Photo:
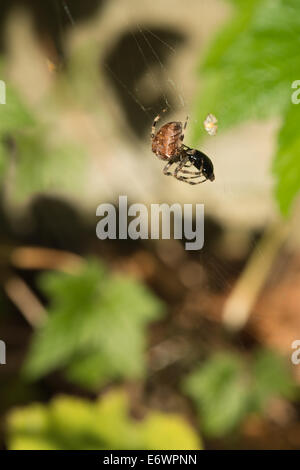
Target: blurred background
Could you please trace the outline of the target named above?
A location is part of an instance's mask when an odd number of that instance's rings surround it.
[[[0,0],[0,78],[5,84],[5,104],[0,104],[0,283],[0,339],[6,343],[6,364],[0,364],[0,448],[13,449],[300,449],[299,396],[300,366],[295,341],[300,339],[300,269],[299,210],[300,167],[299,106],[292,102],[292,83],[300,78],[298,53],[300,26],[298,0],[165,0],[161,2],[130,0]],[[128,195],[128,203],[205,204],[205,244],[201,251],[185,251],[184,240],[101,240],[96,238],[96,207],[103,202],[118,205],[118,195]],[[151,153],[150,136],[152,120],[165,107],[164,122],[189,119],[184,142],[205,152],[214,162],[216,181],[193,187],[162,174],[163,164]],[[218,118],[219,130],[215,137],[207,136],[202,123],[209,112]]]

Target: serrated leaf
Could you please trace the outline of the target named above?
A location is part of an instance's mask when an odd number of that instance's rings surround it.
[[[298,0],[260,0],[248,2],[238,2],[239,6],[236,14],[218,37],[207,56],[204,65],[201,69],[201,76],[205,81],[204,89],[199,94],[197,101],[197,120],[201,123],[210,111],[218,117],[220,129],[239,123],[247,119],[265,118],[279,113],[285,110],[290,100],[290,88],[291,82],[300,76],[300,64],[297,60],[300,29],[299,17],[300,7]],[[200,139],[201,133],[198,123],[194,130],[194,140]]]
[[[161,303],[141,284],[136,281],[110,275],[108,271],[97,262],[91,262],[75,275],[53,273],[42,276],[41,287],[50,298],[49,318],[45,326],[35,335],[25,369],[27,376],[35,379],[52,371],[57,368],[68,367],[67,373],[69,378],[87,387],[97,386],[102,382],[115,377],[137,378],[143,375],[145,367],[145,329],[149,322],[159,318],[163,311]]]

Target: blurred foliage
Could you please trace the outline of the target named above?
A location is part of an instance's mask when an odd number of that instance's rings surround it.
[[[296,387],[282,357],[271,351],[259,350],[254,357],[251,364],[237,355],[232,353],[217,354],[209,359],[204,365],[193,371],[184,383],[184,391],[194,400],[199,416],[199,421],[202,432],[211,437],[220,437],[236,429],[249,413],[262,413],[272,398],[282,397],[290,399],[296,396]]]
[[[0,184],[9,182],[11,186],[11,196],[18,201],[22,201],[36,192],[51,190],[63,190],[71,192],[80,187],[84,170],[84,160],[85,152],[76,144],[66,141],[57,141],[52,137],[53,131],[51,122],[43,122],[40,115],[40,109],[25,104],[16,88],[6,79],[6,104],[0,106]],[[4,64],[0,65],[0,77],[5,79],[6,75]],[[11,170],[13,166],[13,177]]]
[[[300,119],[300,110],[299,105],[291,104],[290,105],[285,116],[284,123],[279,133],[278,142],[278,149],[273,164],[273,169],[274,173],[277,177],[276,196],[283,214],[288,214],[292,202],[299,191],[300,185],[300,140],[298,126]]]
[[[300,28],[300,6],[298,0],[232,0],[235,7],[233,17],[217,36],[200,68],[201,78],[204,77],[204,89],[201,87],[196,106],[197,119],[203,121],[208,113],[213,113],[218,117],[220,129],[230,127],[248,119],[266,118],[275,115],[282,115],[282,128],[279,135],[279,141],[273,167],[276,183],[275,194],[282,213],[288,214],[290,207],[300,188],[300,141],[295,127],[300,119],[300,106],[291,105],[292,82],[300,77],[300,64],[297,59]],[[194,141],[200,138],[200,129],[198,125],[194,127]]]
[[[34,129],[37,124],[35,119],[33,115],[22,102],[17,92],[11,85],[9,81],[6,81],[6,104],[0,106],[0,131],[1,141],[6,136],[19,131],[21,129],[25,131],[30,129]],[[4,68],[3,64],[0,68],[1,79],[5,76],[4,73]]]
[[[142,420],[137,421],[130,417],[130,408],[127,396],[123,390],[113,390],[94,403],[86,400],[73,397],[62,396],[56,397],[49,405],[34,404],[22,409],[14,409],[8,417],[9,449],[22,450],[56,450],[123,449],[139,449],[152,450],[159,449],[174,450],[179,449],[194,450],[202,447],[198,436],[191,427],[180,415],[155,412],[151,412]]]
[[[141,283],[119,276],[112,276],[101,263],[90,260],[77,274],[52,273],[44,274],[40,280],[41,289],[50,298],[49,315],[48,321],[40,331],[36,332],[25,368],[26,375],[34,380],[60,367],[67,367],[67,377],[85,387],[97,387],[101,383],[114,378],[135,378],[142,377],[145,371],[145,344],[146,340],[145,329],[149,322],[161,318],[163,311],[162,303]]]

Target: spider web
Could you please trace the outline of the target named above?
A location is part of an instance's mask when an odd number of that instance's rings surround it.
[[[130,15],[129,5],[123,4],[124,8],[122,12],[124,23],[128,25],[127,32],[130,36],[136,48],[136,53],[140,63],[139,66],[143,65],[146,76],[150,79],[152,87],[161,98],[159,106],[155,105],[149,105],[146,98],[141,98],[137,92],[130,87],[122,77],[122,73],[126,74],[129,64],[122,65],[123,69],[120,74],[116,72],[108,60],[103,62],[104,67],[114,82],[127,96],[128,100],[137,106],[141,112],[147,116],[147,123],[149,126],[154,117],[165,108],[172,113],[182,109],[186,111],[188,107],[187,102],[181,87],[170,73],[169,67],[165,65],[158,49],[150,38],[159,43],[165,50],[166,62],[173,60],[173,56],[177,53],[176,48],[170,44],[159,34],[146,27],[142,26],[140,23],[136,23],[136,29],[134,30],[128,19],[128,12]],[[76,21],[67,0],[60,0],[61,6],[61,14],[66,15],[71,26],[76,26]]]
[[[162,97],[163,101],[159,109],[155,109],[140,98],[137,93],[131,90],[126,83],[112,68],[108,61],[104,61],[103,65],[110,75],[119,85],[127,95],[128,99],[137,105],[142,113],[143,113],[149,118],[149,126],[148,130],[150,135],[151,125],[154,117],[165,108],[173,113],[184,109],[185,115],[189,109],[189,104],[182,90],[181,84],[176,81],[164,63],[154,45],[149,41],[149,35],[157,41],[169,52],[171,60],[177,53],[177,49],[163,39],[161,35],[157,34],[147,27],[143,26],[139,23],[135,23],[137,29],[133,32],[133,28],[128,19],[128,14],[133,13],[128,10],[128,5],[124,5],[123,16],[124,21],[127,25],[127,30],[132,38],[136,47],[140,61],[144,66],[154,88]],[[216,258],[206,260],[218,281],[219,285],[230,287],[232,282],[228,280],[228,274],[220,262]],[[62,7],[62,11],[67,17],[71,25],[75,27],[76,23],[70,7],[67,0],[60,0]],[[168,98],[168,93],[175,97],[175,103],[170,102]],[[152,63],[156,64],[159,72],[156,73]],[[124,67],[129,67],[128,63]],[[149,52],[151,53],[149,60]],[[137,35],[138,31],[139,37]]]
[[[122,74],[118,74],[111,65],[109,61],[105,60],[102,64],[110,76],[119,86],[127,96],[128,100],[135,104],[139,108],[140,112],[146,116],[149,124],[148,131],[150,135],[152,119],[165,108],[172,113],[179,111],[184,111],[183,120],[189,110],[189,105],[184,93],[182,91],[182,84],[178,82],[170,72],[169,68],[164,62],[158,49],[150,39],[152,38],[165,48],[169,55],[167,61],[176,60],[177,51],[176,47],[174,47],[158,33],[138,22],[134,25],[130,23],[128,17],[132,14],[128,9],[128,5],[123,5],[123,15],[124,23],[127,24],[127,33],[131,37],[136,49],[138,60],[144,67],[145,72],[149,79],[154,90],[162,97],[162,101],[158,107],[149,104],[147,100],[140,97],[138,92],[130,88],[127,82],[122,78]],[[211,254],[205,257],[205,263],[209,271],[211,276],[219,289],[230,291],[232,288],[232,280],[230,273],[218,257]],[[60,13],[65,15],[73,28],[77,25],[70,7],[68,0],[56,0],[61,3]],[[247,350],[242,337],[238,337],[236,340],[240,350]],[[122,72],[132,65],[128,61],[125,65],[120,60]],[[250,245],[251,249],[255,246],[255,242],[251,240]],[[168,97],[175,97],[174,101]],[[201,260],[203,255],[201,254],[199,260]]]

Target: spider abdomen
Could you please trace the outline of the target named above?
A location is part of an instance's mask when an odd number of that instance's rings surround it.
[[[156,134],[152,142],[152,150],[156,155],[165,160],[168,160],[178,154],[182,142],[181,138],[182,134],[182,122],[171,122],[162,126]]]

